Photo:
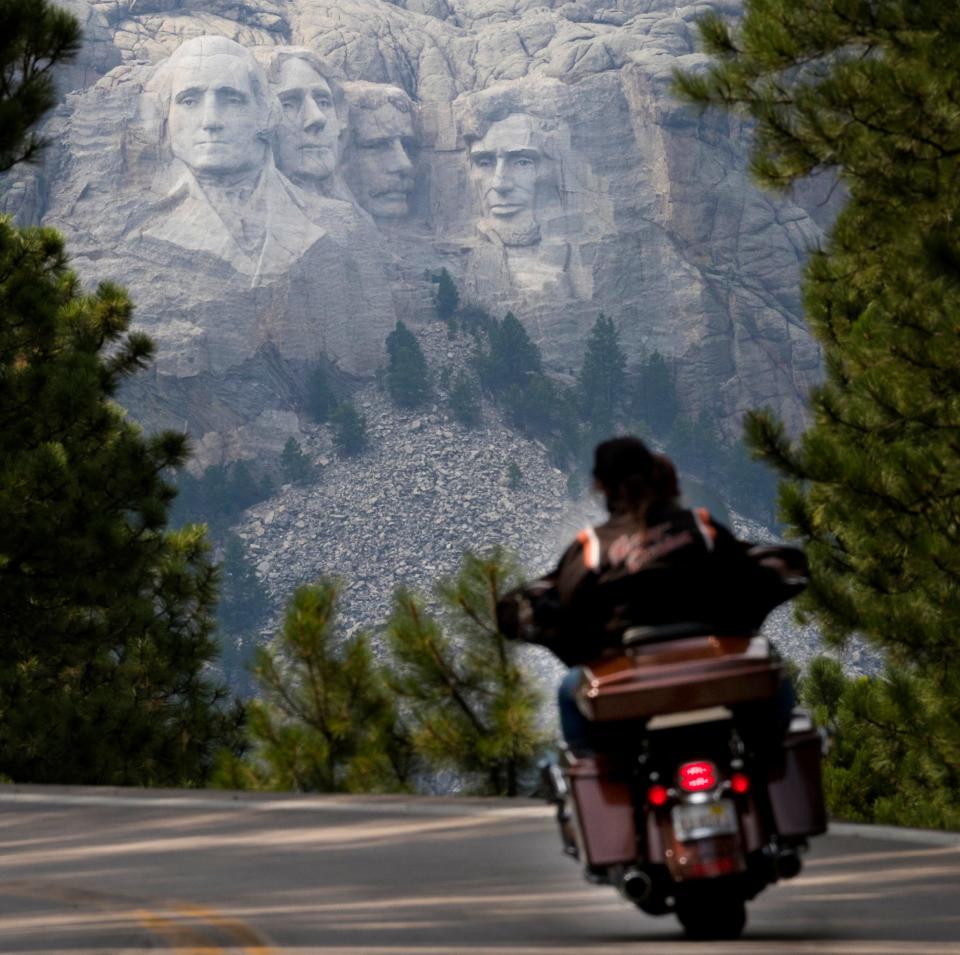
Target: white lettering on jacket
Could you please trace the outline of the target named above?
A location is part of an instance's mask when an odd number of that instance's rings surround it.
[[[659,525],[644,531],[621,535],[608,548],[608,559],[613,567],[623,566],[629,573],[635,573],[648,564],[692,542],[693,538],[689,531],[685,530],[673,535],[667,533],[668,525]]]

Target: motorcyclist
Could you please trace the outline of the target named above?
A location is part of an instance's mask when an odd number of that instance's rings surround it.
[[[651,452],[637,437],[627,436],[605,441],[595,448],[594,482],[606,501],[609,519],[599,526],[585,528],[568,547],[552,573],[509,594],[497,609],[502,632],[550,647],[571,669],[560,684],[558,698],[562,731],[568,747],[577,756],[617,747],[617,733],[628,728],[590,723],[581,713],[574,698],[582,664],[622,647],[623,632],[632,627],[687,622],[702,623],[705,633],[741,633],[755,631],[772,608],[801,589],[807,568],[802,553],[792,548],[757,548],[740,541],[702,509],[692,510],[680,506],[676,471],[667,457]],[[757,746],[783,735],[794,703],[793,688],[785,680],[773,704],[746,721],[754,727]]]

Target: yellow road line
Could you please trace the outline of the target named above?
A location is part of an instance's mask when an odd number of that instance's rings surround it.
[[[228,917],[214,909],[192,903],[179,903],[176,910],[184,916],[197,918],[208,924],[213,925],[222,929],[242,944],[245,955],[273,955],[273,951],[264,938],[250,926],[239,920]]]
[[[213,953],[222,953],[222,948],[210,946],[210,939],[188,927],[148,910],[142,909],[134,913],[142,925],[165,942],[179,955],[213,955]]]
[[[85,906],[100,911],[97,921],[102,921],[105,913],[115,923],[137,921],[153,935],[168,945],[170,950],[181,955],[223,955],[228,952],[237,955],[275,955],[274,951],[257,931],[242,921],[227,916],[212,908],[189,902],[162,900],[154,903],[146,899],[102,893],[57,883],[23,881],[0,882],[0,894],[65,903],[73,907]],[[84,913],[71,912],[55,920],[77,925],[90,920]],[[216,936],[227,936],[226,944],[221,944]],[[46,924],[51,922],[50,914],[43,917]]]

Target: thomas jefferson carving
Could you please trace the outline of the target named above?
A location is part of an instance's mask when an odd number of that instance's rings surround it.
[[[415,184],[414,165],[411,156],[416,144],[413,103],[404,91],[394,86],[362,82],[344,83],[344,91],[349,107],[349,137],[343,165],[345,179],[360,206],[377,219],[402,219],[409,214],[411,197]]]
[[[347,194],[338,173],[346,127],[345,115],[346,109],[339,86],[327,74],[326,67],[310,50],[297,47],[277,47],[257,52],[258,59],[264,64],[271,89],[278,98],[282,112],[282,118],[275,131],[274,159],[280,171],[304,191],[329,197],[346,198]]]
[[[256,277],[283,272],[324,234],[305,214],[304,205],[291,184],[276,171],[269,144],[270,132],[280,118],[279,105],[269,90],[265,74],[251,53],[227,38],[205,35],[185,42],[157,69],[147,91],[159,98],[163,134],[175,161],[174,183],[144,235],[194,250],[212,253],[229,262],[237,271]]]

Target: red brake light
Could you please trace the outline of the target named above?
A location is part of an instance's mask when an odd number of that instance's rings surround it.
[[[742,773],[733,773],[730,778],[730,787],[733,792],[740,795],[748,793],[751,785],[749,777]]]
[[[656,784],[649,787],[647,794],[647,800],[652,806],[659,807],[665,805],[669,798],[668,790],[662,785]]]
[[[698,761],[683,764],[679,770],[679,784],[685,792],[695,792],[713,789],[717,783],[716,767],[710,762],[706,761]]]

